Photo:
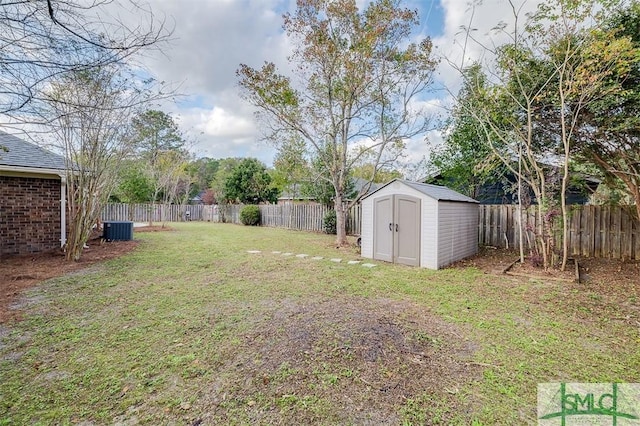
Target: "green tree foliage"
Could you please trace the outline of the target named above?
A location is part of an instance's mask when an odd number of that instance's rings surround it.
[[[444,130],[445,135],[444,144],[433,149],[430,156],[430,166],[437,178],[432,182],[447,186],[473,198],[477,198],[479,189],[487,182],[493,181],[503,174],[505,170],[500,161],[493,152],[482,127],[474,116],[467,111],[476,111],[479,106],[478,94],[482,92],[486,86],[486,77],[478,63],[464,70],[464,82],[457,99],[457,104],[453,109],[448,125]]]
[[[374,163],[366,163],[361,165],[353,167],[351,174],[352,178],[358,178],[368,182],[377,183],[386,183],[397,178],[401,179],[405,176],[399,171],[394,169],[376,168]]]
[[[119,202],[128,203],[145,203],[150,202],[153,195],[153,186],[144,170],[144,166],[140,160],[126,160],[123,163],[118,179],[119,184],[115,191],[114,196]]]
[[[224,195],[226,181],[230,177],[232,173],[242,160],[241,158],[227,158],[223,159],[220,159],[217,170],[213,178],[209,184],[209,188],[212,190],[214,197],[218,203],[226,202]]]
[[[432,44],[427,37],[414,44],[412,31],[419,25],[417,13],[400,7],[400,0],[376,0],[368,3],[363,11],[359,10],[355,0],[337,0],[333,1],[299,0],[295,12],[284,15],[284,28],[295,45],[291,60],[295,65],[296,80],[301,82],[299,89],[293,86],[289,78],[279,74],[273,63],[268,63],[258,70],[242,64],[237,73],[245,99],[257,107],[269,140],[277,144],[290,139],[303,140],[311,158],[323,163],[324,177],[333,187],[335,208],[337,216],[337,244],[346,244],[346,216],[349,204],[355,203],[357,198],[347,203],[346,191],[353,166],[361,164],[363,158],[372,158],[376,168],[393,162],[402,153],[404,140],[423,133],[428,129],[428,117],[413,101],[430,87],[436,62],[431,56]]]
[[[302,195],[301,189],[304,184],[311,182],[311,171],[306,156],[306,146],[303,140],[299,139],[290,139],[278,146],[278,151],[274,160],[274,169],[270,171],[272,179],[273,185],[278,188],[280,192],[290,194],[294,199]]]
[[[325,163],[316,158],[312,163],[309,172],[309,178],[302,183],[300,187],[300,191],[303,196],[314,200],[327,207],[335,207],[335,189],[331,180],[327,178],[330,174],[326,169]],[[345,179],[344,200],[352,200],[356,199],[358,195],[355,189],[354,179],[350,176]]]
[[[159,155],[164,152],[181,150],[185,146],[185,141],[175,120],[168,114],[162,111],[156,110],[147,110],[135,117],[132,122],[135,133],[135,138],[139,154],[150,163],[152,167],[157,164]]]
[[[183,197],[190,192],[191,177],[187,171],[187,167],[189,160],[189,155],[185,148],[185,140],[175,120],[167,113],[156,110],[147,110],[136,116],[132,121],[138,157],[142,159],[149,180],[153,186],[151,201],[156,202],[171,203],[177,198]]]
[[[187,168],[189,174],[192,178],[193,182],[191,193],[192,196],[196,195],[202,191],[209,189],[211,183],[215,177],[220,165],[220,160],[206,157],[203,157],[190,162]]]
[[[618,36],[606,29],[607,19],[622,3],[591,0],[551,0],[540,4],[535,14],[527,16],[523,27],[515,26],[509,36],[511,41],[497,49],[494,61],[485,68],[492,79],[481,86],[473,86],[475,103],[463,102],[457,103],[473,121],[472,125],[481,130],[492,153],[502,162],[504,167],[517,176],[533,191],[537,204],[536,249],[542,256],[545,267],[549,267],[556,252],[553,218],[557,216],[557,209],[562,211],[563,267],[567,259],[568,217],[565,196],[570,179],[570,166],[573,154],[585,144],[580,135],[587,139],[597,137],[594,122],[583,121],[590,109],[597,108],[607,96],[615,98],[622,94],[621,84],[627,77],[637,56],[627,38]],[[560,175],[554,176],[556,169],[547,167],[547,161],[560,157]],[[462,76],[473,82],[462,69]]]
[[[640,221],[640,2],[635,1],[609,15],[601,32],[596,33],[597,37],[584,53],[595,61],[602,61],[602,57],[617,58],[617,60],[607,59],[617,65],[610,68],[607,77],[598,87],[600,95],[598,101],[585,106],[577,124],[577,139],[574,149],[581,160],[590,162],[601,172],[606,182],[614,189],[622,190],[635,205],[637,217]],[[586,85],[590,83],[585,70]]]
[[[581,142],[595,142],[593,127],[595,122],[587,118],[589,109],[597,110],[606,98],[617,97],[623,93],[623,83],[633,67],[638,65],[638,53],[628,37],[620,37],[615,32],[605,29],[610,14],[618,4],[586,1],[580,2],[562,1],[560,11],[541,10],[540,18],[551,22],[551,31],[545,31],[547,43],[540,60],[550,72],[547,84],[541,88],[534,104],[536,111],[537,137],[559,141],[558,152],[563,156],[561,187],[559,191],[563,230],[562,265],[564,270],[568,257],[568,230],[569,214],[566,204],[566,193],[570,180],[570,164],[574,153],[580,146],[580,134],[584,135]],[[585,30],[585,22],[591,25]]]
[[[264,165],[256,159],[252,158],[246,158],[239,162],[227,178],[224,187],[223,198],[230,202],[236,202],[248,204],[252,204],[264,202],[276,203],[278,196],[278,190],[271,185],[271,178]]]

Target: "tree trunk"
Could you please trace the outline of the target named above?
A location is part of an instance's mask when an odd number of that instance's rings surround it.
[[[536,196],[538,200],[537,211],[537,230],[536,235],[538,254],[542,256],[543,265],[544,271],[548,270],[550,264],[549,257],[549,246],[548,242],[549,236],[547,232],[547,228],[545,218],[546,213],[549,209],[544,204],[543,197]]]
[[[335,196],[334,207],[336,214],[336,244],[339,246],[344,246],[348,245],[346,231],[346,211],[345,204],[342,199],[341,195]]]
[[[519,251],[520,263],[523,264],[525,260],[524,251],[524,238],[523,233],[524,229],[522,221],[522,149],[521,144],[518,144],[519,151],[518,154],[518,204],[517,208],[518,226],[519,239],[518,240]]]
[[[565,143],[565,162],[563,171],[563,175],[561,187],[561,200],[562,222],[563,226],[562,239],[563,250],[561,270],[565,271],[568,259],[568,254],[569,250],[568,243],[568,219],[569,221],[566,199],[566,194],[569,177],[569,167],[568,162],[569,158],[568,147]]]

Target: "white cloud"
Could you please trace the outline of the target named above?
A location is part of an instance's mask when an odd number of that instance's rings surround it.
[[[466,0],[441,0],[445,15],[444,33],[433,40],[440,55],[443,59],[438,71],[440,80],[450,93],[456,94],[460,87],[460,69],[469,65],[475,61],[487,62],[493,58],[491,51],[509,40],[509,32],[513,32],[515,19],[513,10],[517,10],[520,26],[524,20],[526,14],[535,10],[540,1],[515,0],[513,9],[507,0],[492,0],[471,4]],[[494,30],[501,22],[507,25],[504,31],[498,31]]]
[[[290,9],[295,2],[290,0],[155,0],[152,5],[157,15],[165,14],[170,21],[175,22],[173,40],[162,53],[145,59],[145,64],[158,80],[180,83],[180,93],[187,96],[177,104],[165,106],[179,121],[181,127],[195,143],[193,150],[198,156],[223,157],[239,157],[252,156],[270,165],[273,159],[274,149],[260,140],[261,136],[253,117],[253,109],[239,97],[236,72],[242,62],[257,68],[265,61],[274,62],[283,71],[287,71],[287,57],[292,49],[282,30],[282,13]]]
[[[235,111],[218,106],[210,108],[191,108],[178,111],[180,125],[187,135],[189,140],[195,142],[191,150],[198,156],[206,156],[215,158],[238,157],[255,157],[266,164],[271,166],[275,150],[268,143],[261,140],[251,116],[246,114],[239,114]]]
[[[210,110],[197,112],[198,121],[194,129],[201,131],[204,135],[216,137],[239,137],[244,138],[253,136],[254,132],[254,123],[245,117],[234,115],[230,112],[220,107],[214,107]]]
[[[260,140],[260,133],[251,107],[240,99],[235,72],[242,62],[257,68],[265,61],[275,62],[281,73],[291,73],[287,57],[292,51],[292,46],[282,30],[282,13],[294,10],[295,0],[155,0],[152,6],[158,15],[164,14],[175,22],[174,41],[163,54],[146,59],[146,63],[158,79],[165,81],[182,82],[182,92],[194,96],[195,101],[172,106],[170,111],[180,118],[181,126],[198,141],[196,149],[197,154],[216,157],[231,156],[254,156],[271,165],[274,149]],[[463,52],[466,61],[480,59],[485,53],[477,43],[468,40],[465,47],[465,33],[459,28],[472,25],[474,38],[499,43],[501,38],[490,34],[490,30],[501,21],[509,21],[512,13],[507,0],[488,0],[473,9],[469,8],[468,0],[440,0],[438,11],[443,13],[443,33],[433,39],[438,54],[446,58],[439,68],[439,83],[449,89],[435,94],[432,99],[417,101],[413,107],[423,108],[437,117],[444,117],[460,84],[459,73],[449,66],[446,61],[462,64]],[[429,154],[429,146],[420,137],[407,142],[407,160],[418,161]],[[402,5],[411,8],[417,7],[423,15],[434,13],[439,4],[429,4],[415,0],[408,0]],[[435,130],[425,135],[433,144],[442,140],[442,136]],[[537,3],[524,3],[527,10],[532,10]],[[424,28],[427,17],[421,16]],[[369,0],[358,0],[360,6]]]
[[[171,17],[176,23],[170,50],[149,60],[148,64],[162,81],[184,81],[184,90],[202,96],[215,98],[217,92],[227,90],[236,84],[235,72],[241,63],[246,63],[252,66],[258,66],[266,59],[281,64],[288,54],[286,50],[288,46],[281,28],[282,23],[281,16],[274,10],[287,8],[289,1],[244,0],[240,1],[159,0],[154,3],[154,7]]]

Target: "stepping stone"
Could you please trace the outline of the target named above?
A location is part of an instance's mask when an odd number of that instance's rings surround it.
[[[294,253],[287,252],[286,253],[282,253],[282,256],[292,256],[293,254]]]
[[[309,256],[308,254],[297,254],[296,257],[299,258],[305,258]]]
[[[372,268],[376,266],[375,264],[367,263],[363,263],[362,266],[368,268]]]
[[[324,258],[321,256],[316,256],[311,258],[313,260],[321,260]]]
[[[331,258],[330,261],[333,262],[339,263],[343,260],[339,258]]]
[[[283,252],[279,251],[273,251],[270,253],[275,254],[280,254]]]
[[[254,254],[261,253],[261,251],[259,250],[248,250],[247,253]]]
[[[357,260],[352,260],[347,262],[349,263],[348,264],[352,265],[354,264],[358,264],[362,262]]]

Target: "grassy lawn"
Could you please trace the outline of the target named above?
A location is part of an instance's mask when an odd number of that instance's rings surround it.
[[[626,305],[581,285],[489,275],[471,267],[431,271],[376,262],[374,269],[345,263],[360,258],[354,249],[335,249],[330,236],[274,229],[203,223],[177,225],[175,232],[135,233],[141,246],[124,257],[46,282],[28,291],[20,304],[25,313],[23,321],[0,326],[0,424],[241,424],[534,424],[536,420],[536,384],[543,382],[640,382],[640,358],[637,301]],[[310,254],[307,258],[277,255],[273,251]],[[309,257],[342,258],[341,264]]]

